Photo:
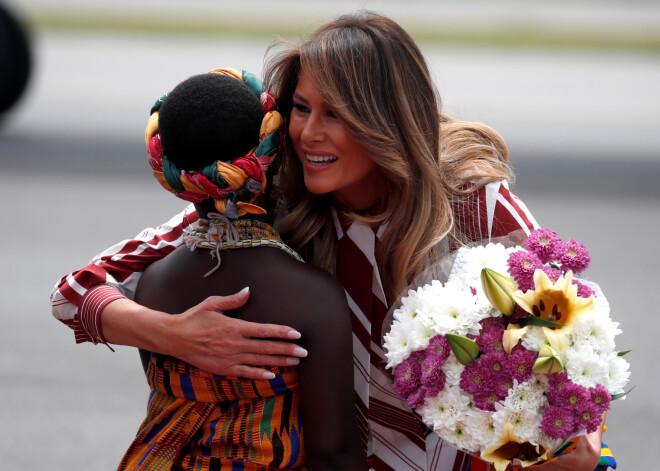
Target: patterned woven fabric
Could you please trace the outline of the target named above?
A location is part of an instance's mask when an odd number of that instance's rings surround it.
[[[306,469],[302,427],[299,406],[298,379],[295,368],[269,368],[277,375],[271,380],[254,380],[213,375],[179,360],[153,354],[147,374],[151,391],[146,416],[136,437],[119,466],[119,470],[148,470],[225,471],[234,470],[259,471],[282,469]]]

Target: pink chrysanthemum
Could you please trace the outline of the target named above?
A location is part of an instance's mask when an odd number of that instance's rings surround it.
[[[573,280],[573,284],[577,285],[577,296],[580,297],[584,298],[588,298],[592,295],[596,295],[595,294],[594,290],[590,288],[590,287],[576,280]]]
[[[586,248],[580,243],[573,239],[569,241],[558,244],[555,251],[555,258],[564,272],[570,270],[577,275],[586,269],[589,265],[591,258]]]
[[[539,258],[542,263],[546,263],[552,259],[554,255],[556,245],[561,241],[555,232],[547,228],[544,228],[533,231],[524,242],[526,249],[534,253]]]
[[[595,432],[598,428],[602,419],[602,412],[599,412],[597,407],[593,403],[587,402],[579,409],[575,411],[574,417],[576,421],[576,425],[578,429],[586,429],[587,433]]]
[[[493,352],[487,353],[480,356],[478,361],[483,365],[484,371],[491,375],[500,375],[505,374],[505,369],[508,357],[508,355],[503,351],[495,351]]]
[[[558,406],[549,406],[544,413],[541,424],[541,431],[547,436],[553,439],[564,439],[569,437],[577,431],[574,418],[571,412]]]
[[[523,349],[513,352],[509,357],[506,366],[506,370],[507,374],[520,383],[526,381],[531,378],[533,372],[532,368],[537,358],[537,353]]]
[[[494,392],[484,391],[473,394],[474,406],[479,409],[486,411],[495,412],[495,403],[499,401],[497,396]]]
[[[557,392],[554,403],[555,405],[576,411],[585,407],[585,404],[589,403],[591,397],[587,388],[572,382],[567,382],[561,390]]]
[[[424,397],[435,397],[444,389],[446,382],[446,376],[444,372],[440,371],[438,380],[436,384],[432,385],[421,385],[424,392]]]
[[[462,373],[461,372],[460,386],[463,390],[471,394],[474,394],[488,387],[486,380],[488,375],[479,361],[474,361],[465,367]]]
[[[590,402],[599,408],[599,412],[601,413],[609,409],[610,402],[611,396],[606,388],[602,385],[599,384],[589,390],[590,396]]]
[[[425,393],[424,388],[420,387],[409,395],[406,399],[406,403],[410,408],[415,409],[421,407],[424,403]]]
[[[421,376],[421,384],[424,386],[432,387],[444,380],[444,374],[441,369],[445,359],[440,355],[433,353],[427,355],[421,366],[422,373]]]
[[[443,364],[445,362],[451,351],[449,344],[445,336],[441,335],[436,335],[430,339],[428,347],[426,349],[426,355],[430,355],[433,354],[439,356],[441,360]]]
[[[481,338],[480,342],[477,342],[480,348],[483,353],[498,352],[503,351],[503,346],[502,342],[504,329],[499,332],[495,331],[490,332],[482,338]]]
[[[542,268],[542,263],[536,255],[535,253],[524,250],[520,250],[510,254],[507,261],[508,268],[508,272],[520,286],[530,282],[528,281],[533,279],[534,271],[537,269]]]
[[[553,283],[557,281],[562,274],[563,273],[559,270],[550,266],[543,266],[542,270],[548,277]]]
[[[554,373],[548,376],[548,386],[547,397],[550,404],[555,404],[557,396],[563,389],[567,383],[571,383],[566,372],[564,371],[558,373]]]
[[[394,378],[393,389],[401,398],[406,398],[411,394],[419,387],[421,379],[421,366],[417,360],[418,359],[411,356],[397,366],[394,372]]]

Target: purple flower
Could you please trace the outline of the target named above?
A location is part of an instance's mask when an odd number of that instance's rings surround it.
[[[418,388],[421,378],[421,366],[415,357],[411,356],[397,366],[394,372],[394,381],[393,388],[397,395],[403,398],[407,398],[411,394]]]
[[[544,228],[533,231],[524,242],[526,249],[534,253],[539,258],[542,263],[545,263],[552,259],[554,254],[556,245],[561,241],[555,232],[547,228]]]
[[[480,351],[483,353],[502,350],[502,339],[504,331],[500,318],[488,318],[480,322],[481,326],[480,335],[468,335],[468,337],[475,341],[479,347]]]
[[[560,391],[558,391],[555,397],[555,405],[576,411],[586,407],[584,406],[590,402],[591,397],[587,388],[569,381],[564,386]]]
[[[596,406],[601,414],[605,411],[609,409],[611,397],[607,389],[602,385],[599,384],[594,387],[589,389],[590,397],[590,402]]]
[[[474,394],[487,388],[486,377],[488,376],[483,367],[480,361],[474,361],[465,367],[462,373],[461,372],[460,386],[463,390],[471,394]]]
[[[443,364],[449,355],[451,349],[447,340],[445,336],[441,335],[436,335],[430,339],[429,344],[425,351],[427,356],[432,354],[440,357]]]
[[[519,286],[529,282],[529,280],[533,280],[534,270],[542,268],[542,263],[536,255],[535,253],[524,250],[520,250],[510,254],[507,261],[508,267],[508,272],[515,280]]]
[[[572,284],[577,285],[577,296],[580,297],[584,298],[588,298],[592,295],[595,295],[595,293],[593,289],[592,289],[588,286],[576,280],[573,280]]]
[[[601,422],[602,417],[602,412],[599,413],[598,408],[593,403],[587,402],[579,409],[575,413],[576,424],[578,429],[586,429],[589,434],[597,430]]]
[[[496,351],[487,353],[480,356],[479,361],[483,366],[485,372],[493,376],[505,374],[505,366],[507,361],[508,355],[503,351]]]
[[[557,281],[562,274],[563,273],[559,270],[555,268],[548,266],[544,266],[542,269],[543,271],[553,283]]]
[[[547,436],[554,439],[564,439],[569,437],[577,431],[574,418],[570,411],[564,409],[558,406],[549,406],[544,413],[541,424],[541,431]]]
[[[497,396],[494,392],[487,391],[484,391],[473,394],[474,406],[482,410],[488,411],[495,412],[495,403],[499,400]]]
[[[537,354],[533,351],[521,350],[513,352],[509,357],[506,367],[507,374],[520,383],[526,381],[532,377],[533,372],[532,368],[537,358]]]
[[[555,257],[564,272],[571,270],[576,275],[582,272],[588,267],[591,260],[589,253],[583,245],[572,238],[569,242],[562,242],[557,245],[555,252]]]
[[[435,397],[444,389],[446,382],[446,376],[444,372],[440,370],[438,382],[434,385],[421,385],[424,392],[424,397]]]
[[[421,383],[423,386],[432,387],[438,385],[441,381],[444,385],[445,376],[444,373],[441,369],[445,359],[440,355],[433,353],[427,355],[421,366]]]
[[[522,319],[524,319],[530,316],[530,313],[529,313],[522,308],[520,306],[516,305],[514,311],[514,313],[510,316],[509,316],[507,320],[511,323],[515,324],[516,323]]]
[[[557,399],[557,395],[561,392],[567,383],[571,383],[566,372],[564,371],[558,373],[554,373],[548,376],[548,386],[547,397],[550,404],[553,405],[555,404]]]
[[[406,403],[410,408],[415,409],[421,407],[424,403],[425,393],[424,388],[420,387],[411,394],[406,398]]]

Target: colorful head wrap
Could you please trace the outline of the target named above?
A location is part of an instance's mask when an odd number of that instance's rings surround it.
[[[247,154],[225,161],[219,160],[197,171],[181,170],[164,155],[158,125],[159,110],[166,98],[167,94],[158,99],[152,108],[145,134],[145,140],[149,157],[149,162],[156,178],[163,187],[180,198],[197,204],[208,198],[215,199],[215,206],[219,213],[229,218],[234,219],[247,213],[254,214],[264,214],[265,210],[253,204],[256,198],[263,194],[267,186],[266,172],[280,150],[283,140],[282,131],[284,120],[276,108],[276,101],[265,89],[260,79],[253,75],[230,68],[219,68],[208,72],[212,74],[220,74],[235,78],[243,82],[259,97],[264,115],[260,131],[258,146]]]

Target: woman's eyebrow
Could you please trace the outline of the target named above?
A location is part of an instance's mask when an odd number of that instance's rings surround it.
[[[306,103],[308,102],[303,96],[299,94],[294,92],[293,97],[294,98],[298,100]]]

